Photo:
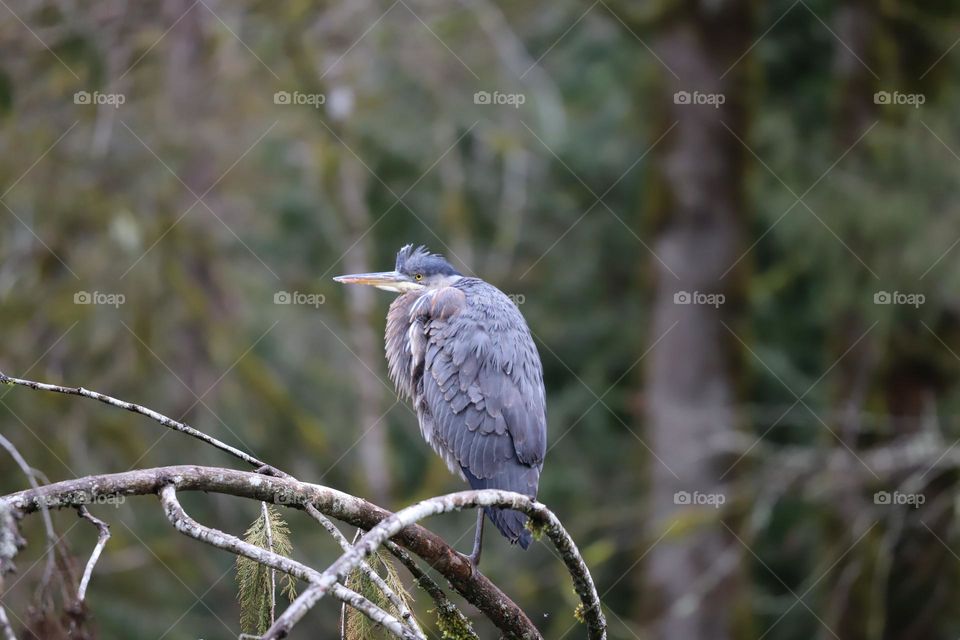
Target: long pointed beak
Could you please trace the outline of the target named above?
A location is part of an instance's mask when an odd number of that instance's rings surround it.
[[[358,284],[369,285],[389,291],[400,292],[420,288],[420,285],[412,281],[408,277],[397,271],[390,271],[386,272],[377,272],[345,275],[334,277],[333,280],[340,283],[349,284]]]
[[[377,286],[395,284],[406,281],[405,277],[397,271],[390,271],[388,272],[377,272],[353,274],[337,276],[333,278],[334,281],[346,284],[360,284]]]

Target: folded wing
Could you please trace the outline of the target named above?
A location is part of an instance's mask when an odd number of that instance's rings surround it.
[[[409,358],[397,366],[409,366],[411,391],[425,438],[455,472],[461,474],[475,490],[489,488],[515,491],[535,498],[546,447],[545,405],[540,361],[525,322],[513,303],[496,289],[480,280],[427,292],[408,305]],[[526,548],[530,541],[523,514],[511,510],[487,509],[487,514],[504,536]]]

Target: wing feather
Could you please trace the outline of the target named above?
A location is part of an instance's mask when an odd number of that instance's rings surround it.
[[[520,492],[535,498],[546,447],[545,403],[540,360],[525,322],[513,303],[494,287],[475,279],[465,279],[454,286],[403,296],[417,298],[403,303],[409,335],[409,357],[391,356],[390,371],[400,390],[406,391],[393,373],[406,368],[414,378],[406,387],[411,388],[424,437],[456,473],[465,477],[473,488],[495,488]],[[523,526],[526,516],[509,510],[488,509],[489,517],[507,538],[526,547],[530,539]],[[390,335],[393,306],[388,321],[388,347],[393,346]]]

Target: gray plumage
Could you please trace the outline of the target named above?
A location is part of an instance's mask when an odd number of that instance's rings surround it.
[[[399,251],[394,276],[426,284],[421,288],[396,287],[403,292],[390,306],[385,333],[389,374],[400,394],[411,400],[418,416],[422,435],[453,472],[466,480],[473,489],[503,489],[536,497],[546,448],[545,397],[541,362],[527,324],[515,304],[497,288],[477,278],[460,276],[441,256],[407,246]],[[487,509],[486,514],[505,537],[527,549],[532,538],[525,528],[526,516],[513,510]]]

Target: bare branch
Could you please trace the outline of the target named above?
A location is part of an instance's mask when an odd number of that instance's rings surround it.
[[[423,632],[405,601],[396,594],[385,581],[365,560],[359,565],[360,569],[381,591],[400,614],[402,619],[423,636]],[[351,548],[351,544],[333,522],[317,510],[313,505],[307,504],[305,508],[306,512],[318,522],[336,541],[340,546],[345,552]]]
[[[460,632],[462,637],[478,640],[477,636],[472,630],[471,623],[455,604],[449,599],[440,587],[426,572],[422,570],[413,557],[402,548],[392,541],[386,541],[385,546],[408,570],[414,578],[415,583],[434,599],[437,613],[441,620],[447,620],[449,624],[455,625]]]
[[[176,529],[183,534],[220,549],[249,558],[265,566],[284,572],[315,585],[323,576],[314,569],[296,561],[251,544],[224,532],[200,524],[186,514],[176,497],[176,487],[172,484],[165,484],[160,491],[160,498],[167,518]],[[338,584],[330,590],[336,598],[349,604],[366,615],[374,622],[381,625],[396,636],[405,640],[423,640],[422,636],[418,636],[394,617],[358,594]]]
[[[77,599],[79,603],[83,603],[85,598],[85,594],[95,566],[100,556],[102,551],[110,537],[109,525],[90,514],[86,507],[82,505],[77,508],[79,516],[89,521],[95,525],[98,531],[98,539],[85,568],[79,587],[77,595]]]
[[[144,406],[80,387],[69,387],[9,377],[0,372],[0,384],[18,385],[37,390],[84,397],[146,416],[166,427],[200,440],[257,468],[257,474],[218,468],[187,466],[168,467],[101,476],[91,476],[15,493],[1,499],[27,512],[82,505],[98,499],[157,492],[168,483],[179,489],[219,492],[302,509],[312,504],[320,512],[362,529],[370,530],[389,517],[390,513],[362,499],[325,487],[301,482],[257,458],[185,424]],[[454,589],[475,606],[509,639],[535,640],[542,637],[526,614],[487,578],[473,568],[472,564],[437,535],[414,524],[395,533],[396,541],[417,555],[442,575]],[[598,605],[588,604],[596,601],[596,591],[575,546],[554,516],[541,505],[545,515],[540,518],[571,571],[576,589],[581,598],[591,637],[605,637],[594,632],[605,624]],[[470,624],[437,586],[400,547],[392,544],[387,546],[411,571],[417,581],[436,601],[439,609],[455,620]],[[302,604],[315,596],[316,589],[308,588],[297,601]],[[530,513],[535,523],[537,509],[526,505],[518,510],[531,509]],[[404,618],[417,625],[411,614],[408,619],[404,608],[398,608]],[[300,608],[291,606],[291,616]]]
[[[170,418],[149,408],[80,387],[68,387],[11,377],[0,372],[0,384],[18,385],[38,390],[79,396],[96,400],[109,405],[146,416],[166,427],[198,439],[239,459],[257,468],[274,469],[269,465],[257,458],[200,431],[184,423]]]
[[[277,640],[286,637],[290,631],[323,596],[326,591],[314,583],[304,590],[267,631],[260,640]]]
[[[360,541],[325,570],[319,580],[298,599],[303,601],[294,613],[288,610],[266,634],[265,638],[283,637],[282,633],[298,620],[295,615],[302,615],[334,585],[344,579],[364,558],[369,556],[387,540],[405,528],[429,516],[469,508],[498,506],[518,510],[527,514],[537,527],[541,527],[555,545],[573,578],[575,589],[581,600],[582,609],[578,612],[587,623],[589,639],[598,640],[606,639],[606,623],[600,605],[599,597],[589,572],[574,542],[555,515],[543,505],[521,494],[490,489],[477,491],[466,491],[428,499],[389,516],[363,536]],[[278,627],[282,635],[275,634]]]
[[[290,477],[278,477],[217,467],[181,465],[93,476],[64,481],[7,495],[0,500],[26,513],[35,512],[45,505],[54,508],[72,507],[122,496],[156,494],[165,484],[172,484],[180,491],[202,491],[227,494],[302,509],[310,503],[324,514],[356,527],[369,530],[391,515],[388,511],[352,495],[328,487],[298,481]],[[535,626],[518,606],[484,575],[474,570],[468,559],[456,551],[439,536],[416,524],[405,528],[394,536],[394,541],[418,556],[442,575],[457,592],[478,609],[508,638],[528,640],[542,638]]]
[[[2,636],[3,640],[17,640],[12,627],[7,617],[4,607],[0,603],[0,631],[3,635]]]
[[[711,440],[712,451],[720,455],[749,456],[771,473],[780,486],[814,484],[811,480],[816,477],[829,477],[831,491],[876,484],[876,474],[885,479],[895,478],[907,473],[920,473],[921,478],[936,471],[960,468],[960,446],[952,447],[936,434],[925,432],[917,435],[898,438],[885,444],[858,451],[859,462],[852,458],[851,452],[841,446],[812,447],[802,446],[771,446],[742,434],[729,434]]]
[[[4,575],[15,570],[13,559],[26,543],[19,533],[17,521],[17,511],[6,502],[0,501],[0,591],[3,591]],[[0,635],[4,640],[16,640],[14,632],[4,609],[2,601],[0,601]]]
[[[51,578],[56,564],[55,549],[58,540],[48,508],[44,505],[42,515],[47,541],[47,560],[42,581],[45,585]],[[9,453],[26,477],[30,486],[35,489],[39,487],[36,477],[36,472],[26,461],[17,449],[7,438],[0,434],[0,445]]]

